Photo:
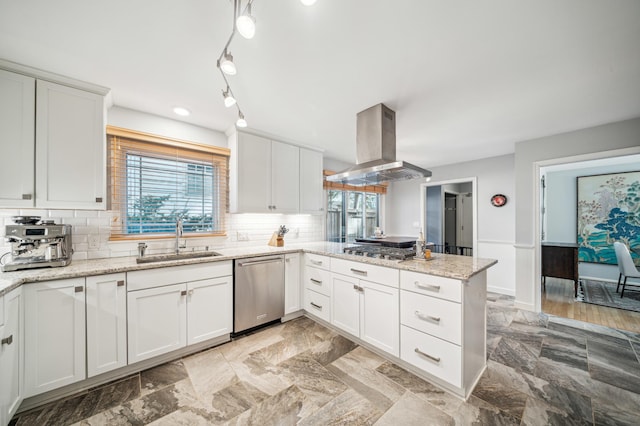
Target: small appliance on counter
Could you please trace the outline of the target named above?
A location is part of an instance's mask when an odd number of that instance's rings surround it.
[[[47,220],[41,221],[39,216],[15,216],[11,218],[16,224],[5,226],[5,237],[11,245],[11,251],[0,258],[1,260],[10,255],[10,260],[2,263],[2,271],[13,271],[25,269],[49,267],[60,267],[70,264],[73,251],[72,246],[72,225],[65,225],[55,224],[53,220]]]

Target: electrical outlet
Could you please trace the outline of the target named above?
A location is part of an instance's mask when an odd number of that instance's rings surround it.
[[[100,247],[100,240],[98,235],[89,235],[88,238],[88,248],[91,249],[99,249]]]
[[[249,233],[245,232],[239,232],[238,230],[237,235],[237,240],[240,241],[249,241]]]

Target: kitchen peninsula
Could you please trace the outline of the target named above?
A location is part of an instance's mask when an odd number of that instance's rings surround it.
[[[24,375],[23,410],[176,358],[229,341],[232,328],[232,260],[270,254],[282,254],[294,264],[293,273],[285,277],[285,294],[292,294],[298,310],[285,319],[304,314],[462,398],[467,399],[486,366],[486,270],[498,261],[471,257],[434,254],[431,261],[416,260],[400,261],[343,254],[348,244],[323,242],[274,246],[215,248],[220,256],[137,264],[135,257],[111,258],[73,262],[67,267],[0,273],[0,301],[21,292],[26,322],[15,339],[23,349]],[[164,347],[135,339],[136,323],[143,311],[133,311],[143,296],[174,288],[185,313],[175,334],[187,336],[176,345]],[[55,344],[57,353],[37,354],[37,339],[46,337],[47,319],[31,305],[37,288],[53,283],[68,284],[63,291],[55,291],[57,298],[64,292],[71,313],[65,312],[79,326],[75,331],[59,330],[58,340],[68,335],[70,345]],[[96,287],[100,285],[122,292],[120,308],[116,308],[116,295],[105,310],[119,316],[120,330],[111,329],[112,338],[121,340],[112,344],[96,343],[91,336],[108,339],[110,335],[91,322],[101,320],[96,311]],[[213,295],[206,309],[198,306],[199,283],[208,283]],[[201,316],[190,316],[197,312],[205,316],[213,312],[220,313],[215,330],[203,330]],[[74,365],[44,363],[45,359],[71,360]],[[175,317],[162,306],[162,322]],[[35,371],[48,377],[48,383],[38,383]],[[155,288],[145,287],[144,280],[155,283]],[[124,351],[119,355],[110,349],[117,347]],[[38,312],[36,321],[30,313]],[[67,369],[58,375],[57,368]]]

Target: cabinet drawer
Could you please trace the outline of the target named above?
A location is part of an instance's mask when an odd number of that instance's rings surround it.
[[[449,278],[442,277],[408,271],[400,271],[400,283],[401,289],[416,292],[443,299],[461,303],[462,285],[461,281]]]
[[[305,267],[304,282],[304,287],[328,296],[331,296],[331,279],[332,275],[330,271],[324,270],[307,266]]]
[[[405,291],[401,291],[400,301],[401,323],[405,325],[448,341],[457,345],[461,345],[461,304],[432,297]]]
[[[304,255],[305,261],[305,265],[323,269],[330,270],[331,263],[331,259],[329,257],[310,253],[305,253]]]
[[[331,268],[332,272],[338,273],[352,277],[391,286],[397,288],[399,284],[399,276],[398,271],[399,270],[380,266],[334,258],[331,263]]]
[[[221,261],[190,265],[177,266],[129,272],[127,274],[127,283],[128,291],[132,291],[174,284],[232,275],[233,272],[232,261]]]
[[[461,361],[461,347],[413,329],[403,325],[401,328],[401,359],[419,368],[432,375],[457,387],[461,387],[461,374],[462,370]]]
[[[309,313],[318,317],[323,320],[329,322],[331,317],[330,312],[330,298],[327,296],[305,288],[305,310]]]

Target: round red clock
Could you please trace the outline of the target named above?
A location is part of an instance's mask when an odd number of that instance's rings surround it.
[[[491,197],[491,201],[492,205],[496,207],[500,207],[504,206],[507,202],[507,198],[505,195],[501,194],[497,194]]]

